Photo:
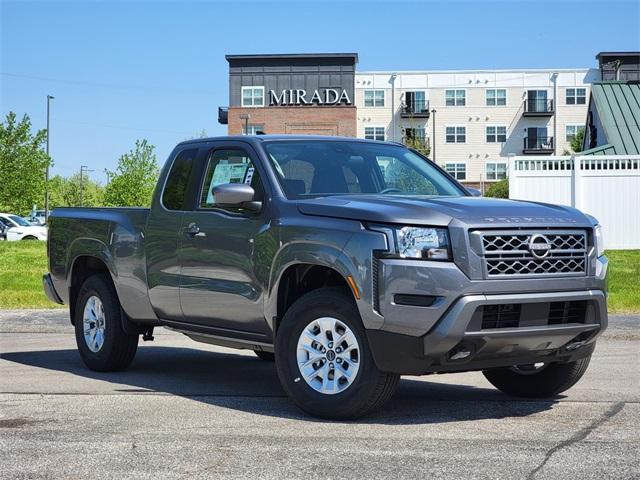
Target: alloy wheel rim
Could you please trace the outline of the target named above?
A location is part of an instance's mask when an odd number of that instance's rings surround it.
[[[297,360],[299,371],[307,384],[317,392],[330,395],[343,392],[352,385],[358,373],[360,365],[360,348],[356,337],[352,330],[343,322],[332,317],[323,317],[314,320],[307,325],[300,334],[297,345]]]
[[[103,304],[99,297],[95,296],[90,296],[85,304],[83,315],[83,329],[85,342],[90,351],[97,352],[101,349],[104,343],[105,327],[105,317]]]

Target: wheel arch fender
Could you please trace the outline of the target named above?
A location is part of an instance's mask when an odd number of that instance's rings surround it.
[[[281,288],[287,288],[282,281],[288,271],[293,267],[304,265],[311,267],[322,267],[336,272],[350,289],[351,293],[363,319],[365,326],[369,326],[365,318],[369,316],[370,307],[362,300],[362,286],[360,282],[361,276],[355,263],[337,247],[314,243],[294,243],[281,249],[275,257],[272,265],[267,293],[265,300],[265,318],[273,332],[275,333],[276,321],[282,313],[279,309],[278,301]],[[355,291],[353,286],[352,282],[355,282]],[[351,276],[351,282],[347,279]]]

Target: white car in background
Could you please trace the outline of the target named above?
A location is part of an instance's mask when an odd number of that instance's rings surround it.
[[[3,213],[0,213],[0,238],[10,241],[25,240],[38,240],[47,241],[47,227],[32,225],[22,218],[16,215]]]

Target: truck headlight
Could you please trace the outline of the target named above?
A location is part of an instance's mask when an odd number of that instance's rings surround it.
[[[451,260],[448,232],[446,228],[424,227],[403,227],[395,229],[397,253],[401,258],[426,259],[429,260]]]
[[[600,256],[604,255],[604,242],[602,228],[599,224],[594,227],[594,244],[596,251],[596,257],[600,257]]]

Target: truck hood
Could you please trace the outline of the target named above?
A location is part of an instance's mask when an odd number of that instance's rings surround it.
[[[477,227],[514,225],[543,226],[589,227],[593,224],[586,215],[575,209],[568,207],[534,202],[476,197],[427,197],[384,195],[338,195],[298,201],[298,209],[302,214],[383,223],[446,226],[454,220]]]

